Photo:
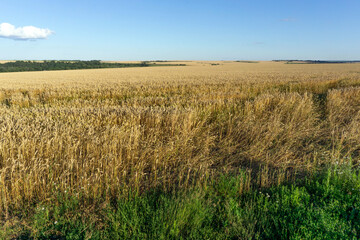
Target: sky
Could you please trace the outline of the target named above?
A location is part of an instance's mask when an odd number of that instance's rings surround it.
[[[5,60],[94,60],[256,60],[292,59],[335,60],[360,60],[360,0],[272,0],[246,0],[134,0],[64,0],[60,1],[40,0],[0,0],[0,59]]]

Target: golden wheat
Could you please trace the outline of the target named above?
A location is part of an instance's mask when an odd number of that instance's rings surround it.
[[[258,181],[261,186],[268,186],[273,178],[280,182],[287,177],[284,169],[309,169],[332,159],[351,158],[355,162],[359,160],[360,142],[360,64],[289,64],[266,62],[254,64],[231,62],[186,62],[187,67],[165,67],[83,70],[17,73],[1,73],[0,79],[0,213],[3,217],[12,209],[20,208],[35,201],[53,201],[57,193],[82,194],[85,202],[108,201],[131,189],[142,191],[160,186],[166,190],[193,185],[223,172],[238,172],[240,168],[245,168],[243,190],[249,188],[249,179],[262,165],[264,170],[258,173]]]

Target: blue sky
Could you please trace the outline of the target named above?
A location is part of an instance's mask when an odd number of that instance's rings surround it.
[[[360,0],[304,0],[300,1],[264,0],[243,1],[239,0],[127,0],[97,0],[64,0],[60,1],[40,0],[1,0],[0,15],[0,24],[5,23],[13,25],[19,35],[3,35],[0,39],[0,59],[77,59],[88,60],[92,59],[111,60],[250,60],[298,59],[349,60],[360,59]],[[35,26],[39,32],[31,40],[20,39],[24,26]],[[23,38],[31,38],[28,34]]]

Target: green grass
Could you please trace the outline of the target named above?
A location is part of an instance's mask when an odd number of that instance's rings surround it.
[[[360,239],[360,176],[357,170],[349,165],[329,167],[325,172],[295,182],[264,189],[254,187],[251,191],[240,195],[239,190],[241,181],[239,177],[233,176],[224,176],[217,180],[185,192],[167,193],[160,191],[154,191],[141,194],[131,194],[126,198],[114,199],[113,203],[91,209],[83,209],[81,202],[81,196],[75,197],[70,197],[65,193],[59,193],[58,198],[60,204],[35,204],[31,212],[12,214],[13,224],[8,221],[0,227],[0,239],[12,238],[23,239]]]

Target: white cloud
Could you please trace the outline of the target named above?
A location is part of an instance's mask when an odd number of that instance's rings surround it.
[[[7,23],[1,23],[0,26],[0,37],[4,38],[8,38],[16,40],[28,40],[45,39],[49,36],[54,33],[54,32],[48,29],[36,28],[38,27],[31,26],[17,27],[17,29],[14,25]]]

